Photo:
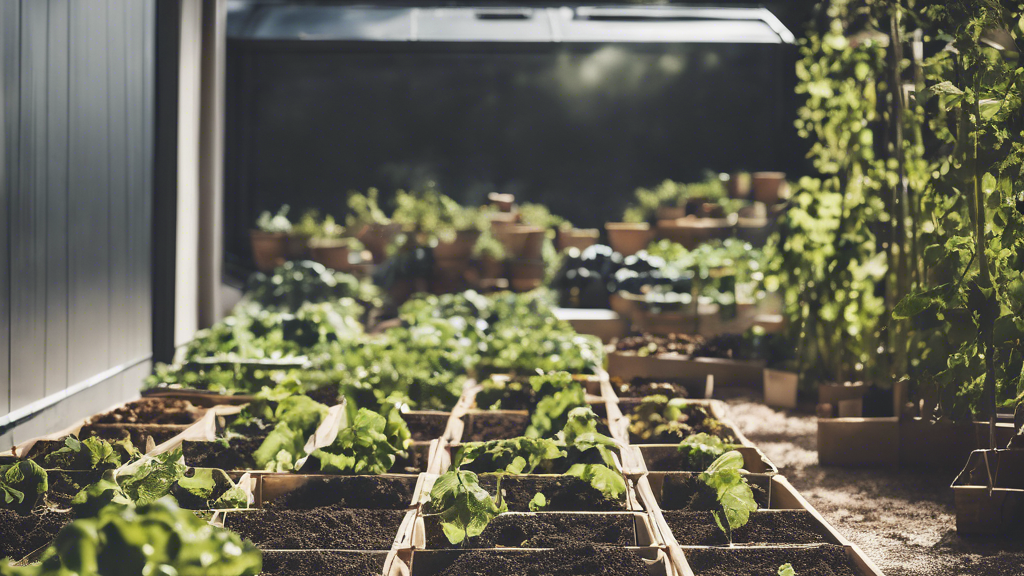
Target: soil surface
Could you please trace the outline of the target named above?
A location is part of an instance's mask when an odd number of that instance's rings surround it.
[[[497,411],[493,412],[482,411],[476,412],[462,418],[467,424],[463,433],[462,442],[481,442],[494,440],[515,438],[524,435],[530,421],[530,415]]]
[[[93,436],[109,441],[117,440],[128,436],[134,446],[143,452],[148,452],[148,440],[152,437],[154,447],[178,435],[189,427],[186,425],[161,425],[157,426],[146,424],[108,424],[95,426],[91,425],[85,426],[80,430],[79,437],[83,439]]]
[[[331,549],[336,550],[389,550],[395,539],[406,512],[402,510],[370,510],[331,506],[297,510],[269,509],[230,513],[226,515],[225,527],[232,530],[249,539],[260,549],[275,550]]]
[[[531,499],[539,492],[544,494],[548,504],[545,511],[620,511],[626,508],[625,499],[615,501],[608,499],[588,483],[574,476],[562,476],[555,478],[524,475],[515,477],[503,477],[501,486],[509,511],[528,512]],[[496,488],[496,476],[488,474],[479,475],[481,486],[493,496]]]
[[[672,353],[687,355],[692,354],[695,349],[704,343],[703,337],[678,334],[673,334],[666,336],[658,336],[648,333],[632,334],[619,339],[614,343],[616,352],[638,352],[643,350],[645,355]]]
[[[626,546],[636,546],[636,537],[633,516],[625,514],[594,514],[586,515],[561,513],[543,514],[536,515],[502,514],[493,519],[479,536],[470,539],[460,545],[467,548],[515,547],[522,548],[559,548],[592,544]],[[424,517],[427,548],[453,548],[443,533],[437,516]]]
[[[413,477],[404,478],[369,476],[338,476],[313,478],[298,488],[266,504],[265,508],[304,509],[335,505],[342,507],[402,510],[408,507],[412,499],[417,479]]]
[[[69,472],[54,470],[49,470],[47,473],[48,489],[45,496],[49,502],[61,508],[66,508],[70,506],[70,501],[84,488],[98,481],[103,476],[103,471],[79,471]]]
[[[388,472],[394,474],[417,474],[425,471],[428,463],[429,455],[429,442],[413,442],[407,449],[407,458],[397,457],[395,463]]]
[[[696,576],[774,576],[782,565],[790,562],[798,576],[858,576],[855,570],[850,564],[843,547],[831,545],[823,545],[819,547],[807,548],[777,548],[773,549],[759,548],[731,548],[688,549],[684,553],[688,563]]]
[[[818,466],[816,447],[816,420],[812,413],[782,412],[745,399],[730,400],[733,421],[779,468],[801,494],[843,535],[859,546],[887,576],[1021,576],[1024,572],[1024,540],[1019,533],[1002,539],[966,539],[956,535],[953,491],[949,486],[957,474],[957,470],[862,469]]]
[[[253,453],[258,449],[266,437],[236,437],[231,439],[227,448],[217,441],[184,441],[183,450],[186,465],[193,467],[218,468],[225,470],[253,470],[256,465],[253,458]]]
[[[716,508],[717,498],[715,490],[710,488],[695,474],[669,474],[664,477],[660,507],[664,510],[709,511]],[[769,504],[769,497],[766,487],[760,484],[761,478],[749,482],[758,508],[767,508]]]
[[[450,414],[449,412],[433,412],[431,413],[402,414],[402,418],[404,419],[410,430],[413,440],[420,441],[428,441],[439,438],[443,435],[446,428]]]
[[[51,542],[60,529],[72,521],[71,513],[48,510],[39,513],[22,516],[11,510],[0,509],[0,558],[10,558],[14,560],[19,560],[39,548]]]
[[[637,553],[620,548],[588,546],[576,548],[566,548],[525,553],[474,551],[463,554],[446,569],[439,572],[439,576],[649,576],[648,567]]]
[[[95,424],[190,424],[196,421],[201,415],[189,401],[179,399],[143,398],[96,417],[90,421]]]
[[[264,552],[262,576],[380,576],[387,557],[387,553],[361,553],[326,551],[305,551],[301,552]]]
[[[640,398],[651,395],[663,395],[669,398],[684,398],[689,396],[687,388],[679,383],[666,381],[659,379],[635,378],[628,382],[624,382],[617,378],[613,378],[611,383],[619,397],[634,398]]]
[[[826,543],[825,532],[817,523],[809,512],[796,510],[780,510],[767,512],[755,512],[751,513],[748,523],[733,532],[733,543],[758,544],[809,544]],[[716,523],[712,512],[663,511],[664,517],[680,545],[723,546],[729,544],[728,539]]]

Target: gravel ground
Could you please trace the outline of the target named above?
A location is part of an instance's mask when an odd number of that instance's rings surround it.
[[[1024,537],[1020,534],[999,542],[961,539],[955,532],[955,514],[951,484],[956,472],[921,471],[824,467],[818,465],[816,447],[816,419],[812,415],[782,412],[747,399],[729,399],[733,419],[745,435],[761,449],[800,492],[837,530],[860,547],[887,576],[1024,576]]]

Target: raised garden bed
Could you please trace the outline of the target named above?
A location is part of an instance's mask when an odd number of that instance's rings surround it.
[[[845,546],[825,544],[807,547],[747,547],[725,548],[684,548],[684,555],[695,576],[772,576],[778,573],[779,567],[787,563],[791,564],[799,576],[862,576],[866,574],[856,566]]]
[[[612,388],[620,400],[635,398],[639,399],[652,395],[663,395],[669,398],[684,398],[692,396],[687,386],[677,381],[655,378],[636,377],[626,381],[616,377],[611,380]]]
[[[185,425],[192,424],[202,416],[205,411],[196,407],[190,402],[186,400],[173,398],[142,398],[90,419],[90,424],[145,424],[168,425]]]
[[[403,419],[409,428],[413,440],[420,441],[428,441],[442,437],[446,429],[450,416],[450,412],[430,411],[409,411],[402,414]]]
[[[263,558],[262,576],[378,576],[382,575],[387,556],[387,552],[326,551],[318,550],[310,551],[264,551]]]
[[[469,550],[415,551],[412,555],[411,576],[523,576],[667,576],[669,572],[667,560],[662,552],[655,548],[642,548],[636,549],[616,547],[582,546],[578,547],[543,550]]]
[[[647,470],[653,472],[699,472],[703,470],[693,470],[687,457],[679,451],[677,445],[640,445],[639,449]],[[744,456],[744,469],[752,473],[777,473],[777,468],[767,460],[761,452],[755,448],[747,446],[740,446],[736,448]]]
[[[404,510],[352,508],[333,505],[308,508],[291,509],[274,507],[258,510],[234,511],[226,512],[224,516],[224,526],[250,540],[259,548],[265,550],[387,550],[391,548],[406,515]]]
[[[518,512],[529,512],[529,503],[536,493],[543,493],[548,501],[545,510],[549,512],[597,511],[624,511],[630,508],[626,500],[611,500],[605,497],[587,482],[572,476],[526,475],[507,475],[502,478],[501,486],[509,511]],[[493,495],[497,484],[497,477],[492,474],[481,474],[479,478],[481,486]]]
[[[226,446],[221,441],[201,441],[187,440],[183,441],[182,446],[186,465],[193,467],[218,468],[225,470],[251,470],[257,468],[252,454],[260,447],[267,436],[247,437],[232,437]]]
[[[831,536],[809,512],[798,510],[766,510],[751,512],[748,523],[733,532],[732,544],[809,544],[830,543]],[[667,510],[662,514],[678,544],[685,546],[726,546],[731,543],[716,523],[712,511],[693,512],[689,511]]]
[[[334,476],[289,474],[261,476],[256,489],[258,501],[263,508],[302,509],[326,506],[402,510],[408,508],[413,499],[417,480],[417,476],[382,475]]]
[[[551,512],[547,513],[503,513],[494,518],[480,535],[467,540],[462,546],[466,548],[560,548],[592,544],[597,545],[636,546],[638,542],[636,515],[631,513],[569,513]],[[454,548],[442,532],[439,519],[435,516],[424,516],[423,520],[426,549]],[[645,533],[644,539],[649,545],[651,537]]]

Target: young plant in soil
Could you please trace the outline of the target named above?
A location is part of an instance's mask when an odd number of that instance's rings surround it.
[[[758,507],[751,489],[742,473],[743,457],[738,451],[729,451],[714,462],[698,478],[716,493],[717,505],[713,513],[715,522],[732,544],[733,532],[747,523],[751,512],[755,511]]]
[[[476,394],[476,404],[480,409],[505,410],[532,410],[544,399],[573,385],[580,386],[572,378],[568,372],[555,372],[547,374],[528,376],[514,376],[506,380],[497,380],[489,379],[484,382],[480,391]]]
[[[117,468],[140,457],[141,453],[133,446],[130,440],[125,439],[112,442],[108,442],[97,437],[90,437],[80,441],[76,436],[72,435],[65,438],[63,446],[50,452],[35,456],[32,459],[43,464],[46,469],[73,470],[105,470]]]
[[[509,509],[502,499],[501,490],[501,479],[499,475],[495,497],[481,487],[476,473],[453,469],[438,477],[431,490],[430,500],[424,507],[424,512],[427,518],[436,518],[445,536],[451,544],[457,545],[469,538],[479,536],[493,519]]]
[[[406,450],[411,442],[411,435],[398,409],[390,406],[385,417],[365,408],[358,409],[351,425],[341,430],[333,443],[328,446],[313,451],[304,468],[330,474],[384,474],[394,466],[397,457],[405,458],[407,454]]]
[[[685,386],[676,382],[665,381],[660,379],[650,379],[637,377],[628,382],[624,382],[617,378],[612,378],[612,384],[618,397],[641,398],[654,395],[661,395],[670,398],[685,398],[689,396],[689,392]]]
[[[631,441],[635,443],[674,444],[694,434],[703,433],[719,437],[728,442],[734,442],[735,438],[722,423],[710,415],[703,406],[688,403],[683,397],[670,399],[662,395],[653,395],[645,398],[629,415]]]
[[[492,576],[517,576],[527,574],[542,574],[546,576],[586,576],[603,575],[630,576],[649,576],[650,571],[640,555],[628,549],[602,546],[577,546],[548,550],[511,553],[489,550],[468,551],[460,556],[446,568],[439,572],[437,576],[474,576],[484,574]]]
[[[836,545],[826,544],[809,547],[743,548],[695,548],[686,550],[686,559],[696,576],[764,576],[772,574],[797,574],[801,576],[855,576],[860,573],[851,564],[843,547]],[[781,570],[788,564],[792,572]]]
[[[53,544],[48,548],[39,564],[20,568],[3,568],[3,574],[26,576],[59,576],[69,574],[84,576],[97,576],[105,574],[162,574],[234,576],[256,576],[261,570],[261,555],[252,545],[226,530],[212,526],[188,511],[178,508],[171,498],[164,498],[145,506],[115,503],[103,507],[94,518],[78,520],[61,530]]]
[[[704,433],[698,433],[686,437],[679,445],[678,449],[687,459],[691,467],[696,470],[706,470],[708,466],[727,452],[735,449],[736,445],[724,442],[721,438]]]
[[[797,576],[796,572],[791,563],[786,563],[779,567],[777,572],[777,576]]]

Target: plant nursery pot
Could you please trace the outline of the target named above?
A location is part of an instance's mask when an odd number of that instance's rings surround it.
[[[493,192],[488,194],[488,200],[502,212],[507,213],[511,211],[515,201],[515,196],[512,194],[505,194]]]
[[[509,284],[512,289],[519,292],[528,291],[538,287],[542,284],[545,273],[545,266],[543,260],[511,260],[507,262],[509,277]]]
[[[352,267],[352,263],[350,260],[351,252],[348,246],[341,241],[317,240],[310,241],[310,249],[311,259],[322,264],[328,268],[339,271],[349,271]]]
[[[559,229],[557,237],[557,247],[559,251],[565,251],[571,248],[576,248],[582,252],[587,248],[598,243],[600,233],[598,229]]]
[[[293,234],[289,234],[287,240],[287,254],[289,260],[300,260],[309,258],[310,252],[310,236],[306,235]]]
[[[257,230],[251,230],[250,235],[253,257],[257,267],[260,271],[269,272],[286,261],[288,252],[287,246],[289,237],[284,233],[270,233]]]
[[[465,262],[469,260],[471,256],[473,248],[477,241],[481,233],[477,230],[462,230],[457,232],[455,239],[451,242],[447,242],[439,243],[433,250],[433,254],[435,261],[440,260],[456,260]]]
[[[688,249],[694,249],[704,242],[714,239],[726,239],[733,235],[734,223],[728,218],[689,218],[670,220],[659,220],[656,229],[656,236],[660,239],[667,239],[681,244]]]
[[[764,400],[766,405],[779,408],[792,409],[797,408],[798,374],[793,372],[765,368],[764,373]]]
[[[401,230],[401,225],[392,223],[390,224],[367,224],[357,235],[357,237],[371,253],[375,264],[379,264],[386,259],[387,247],[392,240]]]
[[[961,535],[1005,535],[1018,528],[1024,520],[1024,450],[977,450],[972,452],[966,465],[952,485],[955,500],[957,533]]]
[[[515,225],[503,226],[493,231],[494,235],[504,246],[507,259],[540,259],[545,232],[543,228],[530,226]]]
[[[614,250],[625,256],[632,255],[646,248],[654,238],[654,234],[648,223],[621,223],[608,222],[605,226],[608,235],[609,243]]]
[[[897,466],[900,460],[900,423],[898,418],[817,418],[817,444],[819,464],[841,466]]]
[[[752,195],[754,200],[768,204],[775,204],[783,199],[787,184],[786,181],[786,174],[782,172],[760,172],[752,174]]]

